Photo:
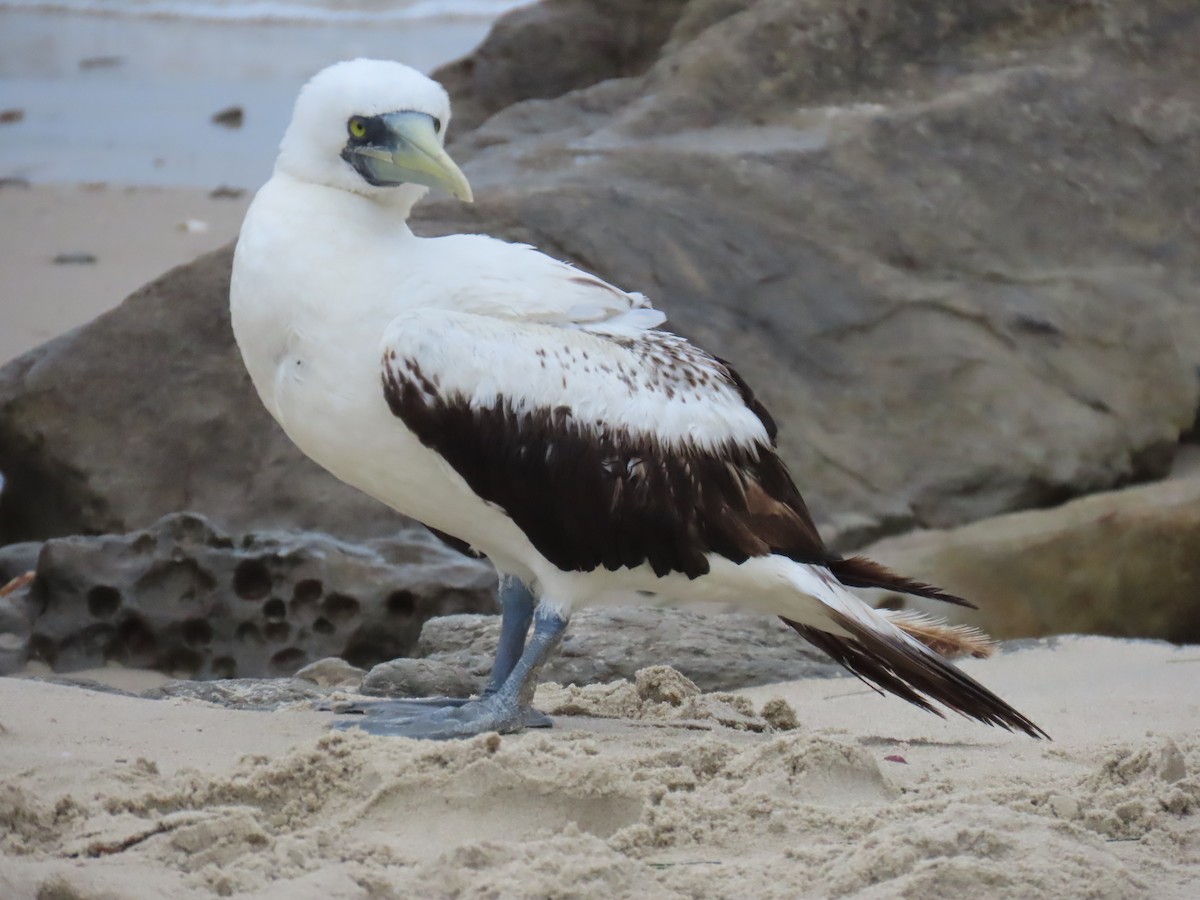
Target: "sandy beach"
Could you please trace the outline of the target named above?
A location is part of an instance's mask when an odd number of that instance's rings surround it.
[[[328,716],[302,707],[269,713],[224,710],[198,701],[138,699],[54,684],[0,679],[1,819],[5,824],[0,890],[7,897],[756,897],[1193,897],[1200,872],[1200,705],[1195,692],[1196,649],[1094,638],[1066,638],[963,667],[1019,705],[1050,732],[1054,742],[1038,742],[956,718],[942,720],[871,692],[852,679],[812,680],[688,700],[679,706],[644,698],[622,685],[565,690],[543,685],[537,702],[560,716],[553,731],[434,744],[327,731]],[[794,708],[799,727],[773,734],[742,730],[764,703],[778,697]]]
[[[241,710],[185,698],[149,699],[169,676],[116,667],[55,677],[43,662],[0,680],[0,900],[124,900],[229,897],[287,900],[386,900],[390,898],[922,898],[1194,898],[1200,891],[1200,647],[1074,635],[1006,644],[994,659],[962,661],[962,668],[1042,726],[1053,740],[1037,741],[954,716],[938,719],[849,677],[810,679],[705,695],[675,672],[658,667],[636,684],[540,687],[535,704],[556,718],[551,730],[434,744],[330,729],[331,716],[305,702],[270,711]],[[403,58],[426,71],[467,51],[508,3],[461,0],[456,17],[320,20],[339,4],[296,0],[287,22],[167,16],[119,17],[0,5],[0,109],[20,112],[0,127],[0,365],[96,317],[157,276],[235,239],[255,187],[266,177],[296,89],[310,72],[335,59],[361,54]],[[231,105],[243,110],[239,128],[214,125],[212,115]],[[1176,475],[1195,475],[1195,446],[1178,455]]]
[[[0,336],[0,365],[119,304],[128,294],[169,269],[235,239],[251,193],[211,196],[211,192],[192,188],[123,187],[97,184],[89,185],[11,185],[0,188],[0,296],[4,299]]]

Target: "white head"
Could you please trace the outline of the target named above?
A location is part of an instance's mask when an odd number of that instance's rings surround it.
[[[334,64],[315,75],[301,90],[294,108],[293,117],[281,143],[276,169],[297,179],[357,193],[409,210],[431,187],[439,187],[466,201],[472,197],[466,178],[442,148],[450,114],[449,98],[441,85],[402,63],[376,60],[358,59]]]

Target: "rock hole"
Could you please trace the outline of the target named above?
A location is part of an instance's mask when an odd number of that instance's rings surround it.
[[[233,579],[233,589],[236,595],[245,600],[257,601],[267,597],[271,591],[271,575],[265,564],[260,560],[242,560],[235,569]]]
[[[58,654],[58,644],[50,637],[40,634],[33,634],[29,641],[29,655],[31,659],[43,662],[53,668],[57,662]]]
[[[117,625],[115,648],[123,662],[146,662],[145,658],[156,651],[157,640],[152,630],[139,616],[131,615]]]
[[[312,627],[313,632],[323,635],[332,635],[337,631],[336,626],[326,618],[322,617],[314,621]]]
[[[114,639],[116,635],[116,629],[109,623],[95,623],[84,628],[81,634],[81,643],[85,653],[90,656],[99,655],[106,659],[110,656]]]
[[[347,638],[345,649],[339,655],[348,662],[359,668],[368,669],[381,662],[408,655],[412,645],[405,645],[392,634],[382,633],[378,628],[362,626]]]
[[[410,591],[404,590],[393,591],[387,598],[386,603],[387,613],[392,616],[403,617],[409,617],[414,614],[416,606],[416,598]]]
[[[292,675],[302,665],[307,661],[307,654],[301,649],[294,647],[290,647],[276,653],[271,657],[270,666],[275,673],[281,675]]]
[[[264,640],[257,626],[251,622],[244,622],[237,628],[236,637],[239,642],[246,644],[251,644],[262,645]]]
[[[180,678],[194,678],[199,672],[203,664],[203,659],[200,654],[193,650],[182,647],[174,647],[166,656],[160,667],[173,676]]]
[[[219,679],[228,679],[236,677],[237,673],[237,663],[233,658],[225,656],[214,659],[211,665],[211,672],[213,677]]]
[[[287,619],[287,609],[284,601],[278,598],[272,598],[263,605],[263,613],[265,618],[270,622],[279,622]]]
[[[96,618],[108,618],[115,614],[122,604],[122,598],[120,592],[111,586],[98,585],[91,588],[87,593],[86,597],[89,613]]]
[[[213,630],[210,624],[202,619],[191,619],[184,622],[181,629],[184,642],[192,646],[201,646],[209,644],[213,637]]]
[[[350,596],[338,593],[330,593],[322,604],[322,610],[326,618],[335,623],[342,624],[357,616],[360,610],[360,604],[358,600]]]
[[[141,533],[133,542],[131,546],[132,551],[136,553],[143,554],[151,553],[157,549],[157,539],[152,535],[148,533]]]
[[[291,633],[291,626],[285,621],[269,622],[265,627],[263,631],[264,635],[269,642],[280,643],[288,640]]]
[[[314,579],[303,579],[294,586],[291,604],[293,612],[313,606],[319,601],[323,593],[323,586],[320,580]]]

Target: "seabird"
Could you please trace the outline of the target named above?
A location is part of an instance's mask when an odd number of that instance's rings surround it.
[[[400,63],[359,59],[323,69],[301,90],[272,175],[249,207],[236,248],[231,285],[231,322],[247,368],[264,405],[301,450],[344,482],[487,555],[501,574],[502,630],[491,682],[484,694],[461,704],[388,702],[366,707],[361,726],[375,733],[443,739],[545,723],[530,706],[539,669],[560,643],[572,609],[596,602],[728,603],[778,617],[864,681],[940,715],[936,703],[982,722],[1044,738],[1041,728],[942,657],[947,647],[986,652],[983,635],[912,614],[874,610],[848,588],[884,588],[966,605],[965,601],[860,557],[845,558],[828,550],[776,449],[776,423],[730,364],[660,327],[666,319],[648,300],[526,246],[479,235],[417,238],[406,223],[412,207],[433,187],[471,202],[469,181],[443,148],[451,107],[442,86]]]

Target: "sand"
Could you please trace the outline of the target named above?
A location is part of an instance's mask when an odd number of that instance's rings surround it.
[[[7,361],[119,304],[128,294],[173,267],[235,239],[252,194],[247,192],[235,197],[212,197],[207,190],[176,188],[128,188],[99,185],[0,186],[0,365]],[[94,262],[53,262],[60,255],[94,258]]]
[[[1044,725],[1056,740],[1041,743],[958,719],[942,721],[845,679],[804,681],[703,698],[673,673],[654,672],[638,686],[542,689],[538,700],[560,717],[553,731],[437,744],[328,731],[325,715],[300,708],[269,713],[229,711],[194,701],[153,701],[17,679],[0,679],[0,896],[56,898],[246,897],[331,898],[470,897],[1193,897],[1200,880],[1200,649],[1092,638],[1067,638],[964,666]],[[773,705],[774,732],[757,712],[768,699],[785,700],[796,712],[792,724]]]

